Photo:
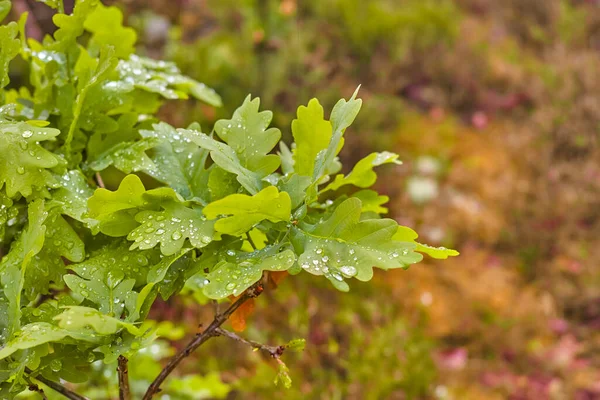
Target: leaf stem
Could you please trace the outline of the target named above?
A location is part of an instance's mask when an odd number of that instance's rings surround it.
[[[118,368],[117,366],[119,385],[119,400],[130,400],[131,398],[130,390],[129,386],[128,365],[128,359],[121,354],[118,359]]]
[[[217,329],[244,303],[250,299],[258,297],[262,293],[263,289],[262,282],[258,282],[247,290],[222,313],[216,315],[210,325],[202,332],[197,334],[181,351],[171,358],[171,359],[151,384],[144,395],[143,400],[149,400],[160,391],[160,386],[179,364],[179,363],[212,337],[219,336]]]
[[[97,185],[101,188],[105,188],[105,183],[104,185],[103,179],[99,171],[95,174]]]
[[[68,389],[60,383],[52,381],[46,378],[41,375],[34,376],[34,378],[70,400],[88,400],[87,398],[80,395]],[[26,367],[25,372],[30,375],[34,372]]]
[[[220,335],[220,336],[224,336],[236,341],[267,353],[273,358],[278,358],[282,355],[285,350],[285,346],[274,346],[264,345],[260,343],[250,340],[241,337],[235,333],[221,328],[220,327],[216,329],[216,333]]]
[[[252,238],[249,232],[247,232],[246,235],[248,241],[255,251],[256,249],[257,251],[257,247]]]

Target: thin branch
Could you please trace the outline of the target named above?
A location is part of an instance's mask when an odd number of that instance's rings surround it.
[[[258,297],[263,292],[263,286],[260,281],[247,290],[222,313],[216,315],[210,325],[202,332],[197,334],[181,351],[171,358],[169,362],[151,384],[144,395],[143,400],[149,400],[160,391],[160,386],[179,364],[184,359],[187,357],[199,347],[211,338],[220,335],[216,331],[242,304],[252,298]]]
[[[61,384],[47,379],[41,375],[38,375],[33,378],[41,382],[55,391],[59,393],[65,397],[71,400],[88,400],[88,399],[76,393],[71,391]],[[25,372],[30,375],[34,372],[26,367]]]
[[[219,300],[212,300],[213,310],[215,316],[219,315],[220,311],[220,305],[218,301]]]
[[[24,378],[28,384],[28,388],[30,391],[38,393],[42,398],[42,400],[48,400],[47,396],[45,395],[44,390],[39,387],[36,383],[32,382],[30,378],[28,376],[24,376]]]
[[[105,188],[105,185],[101,176],[99,172],[98,171],[95,175],[98,186],[98,187],[103,188]]]
[[[282,355],[285,350],[285,346],[274,346],[264,345],[260,343],[250,340],[243,338],[235,333],[221,328],[217,328],[216,331],[219,335],[227,337],[235,341],[242,343],[251,347],[265,352],[269,354],[273,358],[278,358]]]
[[[130,400],[131,398],[130,390],[129,386],[128,365],[128,360],[125,356],[120,355],[118,359],[118,368],[117,366],[119,385],[119,400]]]

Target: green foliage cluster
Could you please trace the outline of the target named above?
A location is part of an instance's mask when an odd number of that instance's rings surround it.
[[[372,153],[344,175],[337,157],[344,144],[344,133],[357,116],[362,104],[356,93],[348,100],[339,100],[326,120],[323,108],[316,99],[299,108],[291,129],[294,140],[290,147],[281,141],[281,131],[270,127],[272,112],[259,110],[260,100],[249,96],[228,120],[220,120],[207,135],[197,122],[182,130],[156,120],[157,109],[167,100],[192,97],[217,107],[221,98],[209,87],[181,74],[174,64],[133,55],[136,33],[123,25],[120,10],[102,5],[98,0],[79,0],[71,15],[64,14],[61,2],[45,2],[59,9],[53,19],[59,29],[40,43],[24,36],[26,16],[0,27],[0,277],[0,397],[11,398],[25,390],[36,376],[51,381],[85,382],[95,362],[113,364],[120,355],[133,359],[157,337],[157,325],[146,319],[156,298],[167,299],[184,289],[193,291],[197,299],[223,299],[241,294],[270,271],[286,271],[291,274],[307,273],[326,278],[335,288],[347,292],[349,279],[371,280],[374,267],[382,269],[405,268],[421,260],[423,252],[442,259],[457,252],[417,244],[415,232],[381,216],[387,198],[368,188],[376,182],[375,166],[398,163],[396,154]],[[29,85],[5,90],[9,82],[8,63],[19,56],[29,65]],[[100,173],[109,170],[120,170],[125,176],[115,190],[104,189]],[[341,195],[338,188],[354,186],[361,190]],[[195,383],[181,380],[174,387],[188,388]],[[283,384],[288,379],[283,365]]]

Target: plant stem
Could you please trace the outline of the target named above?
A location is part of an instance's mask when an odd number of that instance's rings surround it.
[[[76,393],[71,391],[61,384],[47,379],[41,375],[38,375],[33,378],[41,382],[55,391],[59,393],[65,397],[72,400],[88,400],[88,399]],[[34,372],[26,367],[25,372],[30,375]]]
[[[282,346],[274,346],[264,345],[260,343],[250,340],[241,337],[234,332],[228,331],[219,327],[216,329],[216,333],[222,336],[228,337],[233,340],[244,344],[250,346],[255,349],[258,349],[267,353],[274,358],[279,358],[283,353],[286,347]]]
[[[28,383],[28,388],[30,391],[38,393],[42,398],[42,400],[48,400],[48,399],[43,390],[37,384],[32,382],[29,376],[24,376],[25,381]]]
[[[105,188],[105,185],[99,171],[95,175],[98,187],[103,188]]]
[[[120,355],[118,359],[118,367],[117,367],[119,382],[119,400],[130,400],[131,398],[129,385],[128,366],[128,360],[125,356]]]
[[[250,244],[253,248],[255,250],[257,250],[257,246],[256,245],[251,237],[251,236],[249,232],[247,234],[246,233],[247,239]]]
[[[216,315],[210,325],[202,332],[196,335],[181,351],[171,358],[169,362],[151,384],[144,395],[143,400],[149,400],[160,391],[160,386],[179,364],[184,359],[187,357],[199,347],[211,338],[219,335],[217,329],[244,303],[248,300],[259,296],[263,290],[263,286],[261,282],[257,282],[247,290],[221,314]]]

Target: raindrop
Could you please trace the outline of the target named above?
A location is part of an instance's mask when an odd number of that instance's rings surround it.
[[[355,267],[351,266],[342,266],[340,269],[341,272],[346,276],[351,277],[355,275],[356,275],[357,271]]]
[[[50,362],[50,368],[55,372],[56,372],[60,371],[62,367],[62,362],[59,360],[55,359]]]

